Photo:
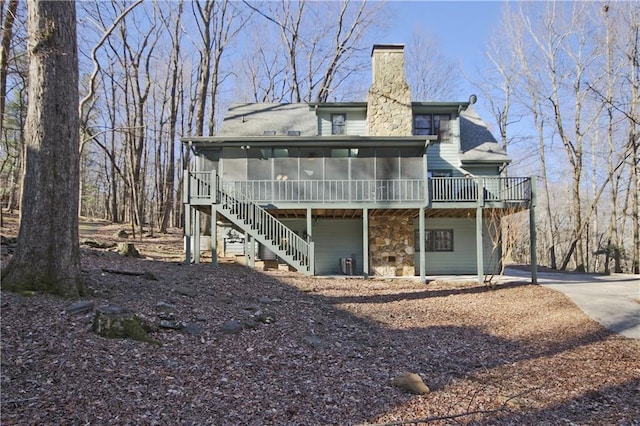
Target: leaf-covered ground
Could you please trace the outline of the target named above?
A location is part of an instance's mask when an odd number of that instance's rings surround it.
[[[27,296],[1,292],[1,424],[132,424],[313,425],[392,424],[446,417],[435,424],[640,424],[640,342],[609,333],[579,310],[562,294],[527,283],[503,283],[493,291],[471,282],[433,282],[426,285],[407,280],[309,279],[292,272],[278,271],[259,272],[225,262],[216,269],[207,264],[185,266],[178,261],[182,244],[178,232],[131,241],[147,259],[124,258],[106,249],[83,249],[83,270],[96,306],[118,305],[132,310],[148,323],[158,326],[159,312],[169,305],[181,330],[161,329],[151,334],[162,346],[130,340],[110,340],[91,333],[94,312],[70,316],[65,309],[69,302],[45,295]],[[406,372],[418,373],[431,390],[430,394],[414,396],[389,384],[389,379]],[[83,233],[101,242],[123,241],[114,236],[118,226],[84,225]],[[104,270],[144,273],[148,275],[124,275]],[[11,236],[12,228],[4,227],[2,235]]]

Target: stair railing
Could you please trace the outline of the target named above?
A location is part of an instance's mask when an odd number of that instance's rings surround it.
[[[233,186],[225,183],[218,176],[216,184],[217,203],[226,212],[234,216],[241,221],[247,231],[286,261],[306,273],[313,274],[313,242],[305,240],[242,192]]]

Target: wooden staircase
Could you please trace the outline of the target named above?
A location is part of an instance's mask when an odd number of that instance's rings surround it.
[[[217,211],[237,227],[248,234],[271,251],[281,259],[304,275],[314,275],[314,242],[305,240],[244,194],[217,178],[215,193]]]

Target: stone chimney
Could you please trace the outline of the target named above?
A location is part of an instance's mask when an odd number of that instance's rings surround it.
[[[405,79],[404,66],[404,45],[392,44],[390,45],[374,45],[372,52],[372,66],[373,82],[367,96],[367,120],[369,136],[411,136],[413,128],[410,89]]]

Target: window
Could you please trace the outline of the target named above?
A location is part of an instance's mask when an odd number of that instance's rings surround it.
[[[427,114],[414,115],[414,135],[431,135],[432,127],[432,119],[431,115]]]
[[[450,117],[449,115],[435,114],[416,114],[414,117],[414,135],[438,135],[438,140],[443,141],[449,139],[449,125]]]
[[[332,135],[344,135],[346,132],[346,114],[332,114],[331,118],[332,120]]]
[[[450,115],[433,115],[434,130],[434,134],[438,135],[438,140],[443,141],[448,140],[449,136],[449,125]]]
[[[453,230],[448,229],[446,230],[425,230],[425,236],[426,242],[425,246],[427,252],[453,252]],[[418,242],[420,241],[419,234],[419,230],[415,230],[415,234],[414,241]],[[416,242],[416,251],[421,251],[421,245]]]
[[[452,171],[450,170],[429,170],[428,172],[428,176],[429,178],[448,177],[452,177]]]

